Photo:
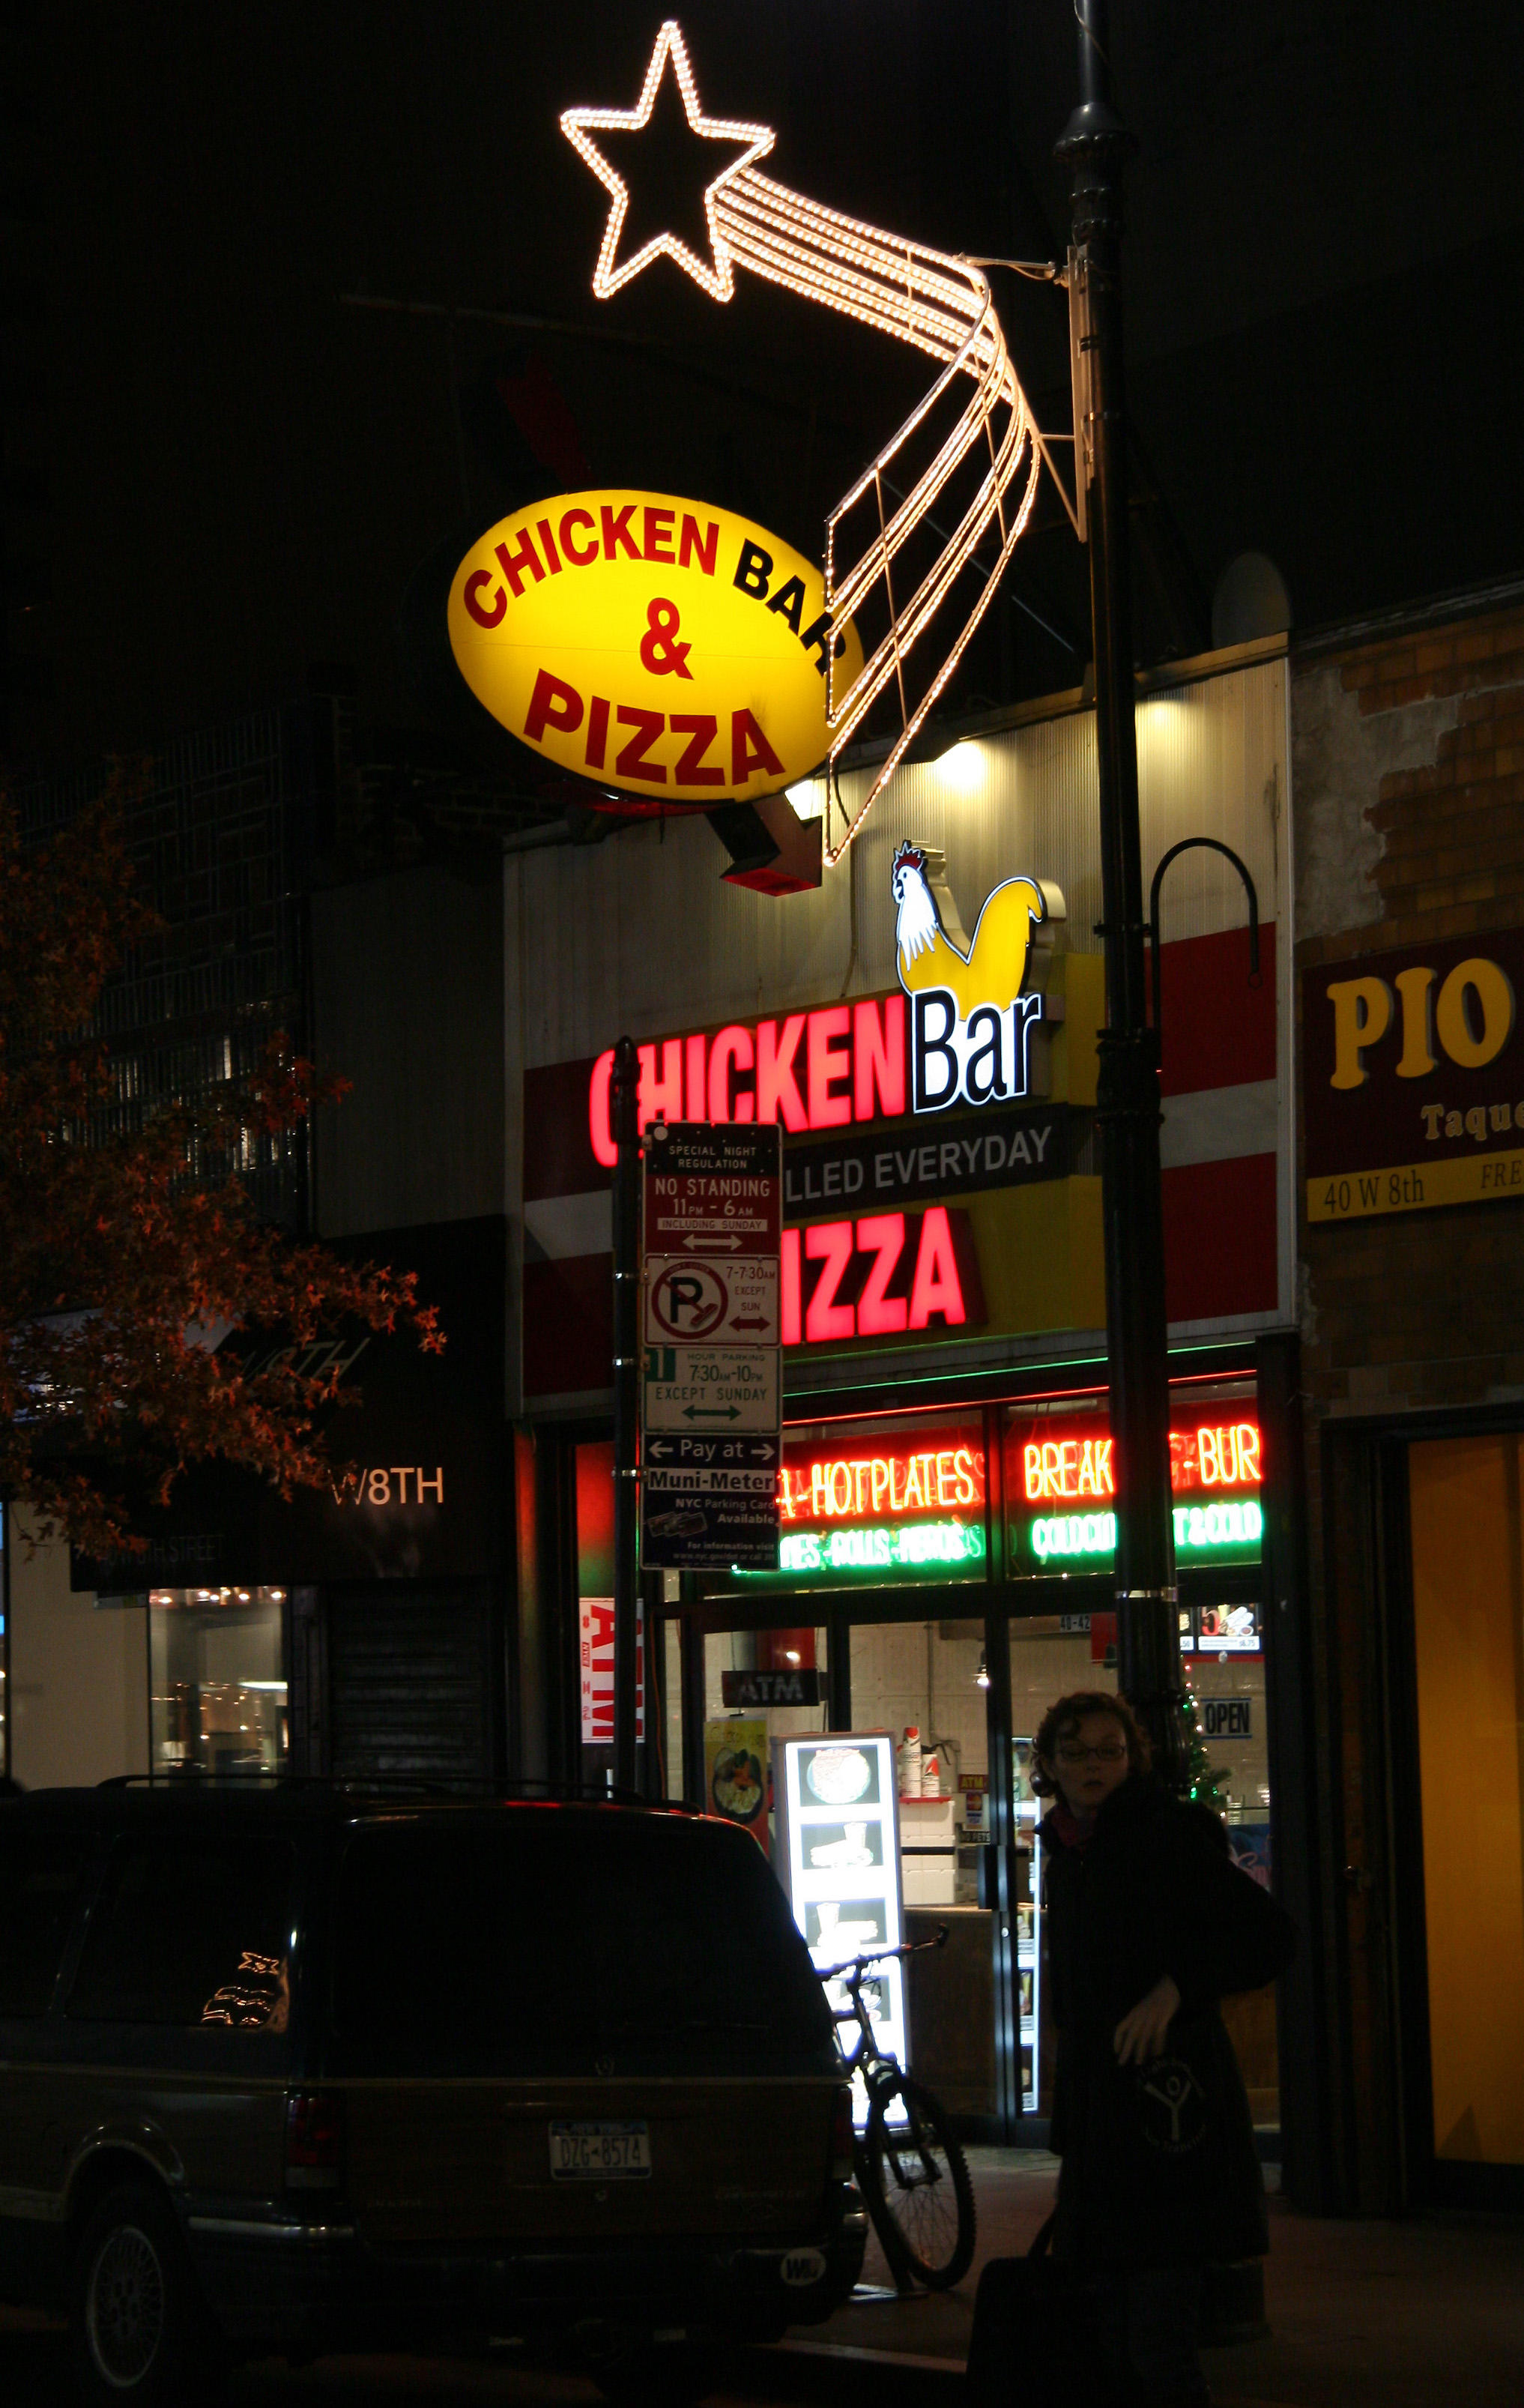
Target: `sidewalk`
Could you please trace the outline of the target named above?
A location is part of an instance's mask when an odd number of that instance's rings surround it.
[[[1272,2254],[1265,2268],[1269,2340],[1207,2355],[1205,2363],[1219,2408],[1519,2408],[1524,2400],[1524,2218],[1457,2215],[1406,2222],[1313,2219],[1296,2214],[1272,2197]],[[955,2293],[881,2304],[850,2303],[809,2339],[783,2345],[791,2354],[831,2353],[843,2372],[854,2362],[865,2372],[878,2358],[915,2362],[925,2384],[949,2392],[966,2357],[978,2271],[989,2257],[1023,2253],[1049,2209],[1058,2160],[1033,2153],[981,2149],[969,2152],[978,2206],[978,2247],[974,2270]],[[886,2284],[890,2278],[873,2241],[863,2282]]]

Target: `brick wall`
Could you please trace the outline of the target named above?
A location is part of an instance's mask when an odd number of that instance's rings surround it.
[[[1332,688],[1334,716],[1359,717],[1358,738],[1324,747],[1325,777],[1312,776],[1307,810],[1328,824],[1306,832],[1314,850],[1342,839],[1380,843],[1364,870],[1369,918],[1304,936],[1296,948],[1297,969],[1346,962],[1362,953],[1524,924],[1524,608],[1298,666],[1292,680],[1292,719],[1315,681]],[[1524,1205],[1501,1202],[1301,1228],[1304,1387],[1317,1411],[1370,1412],[1390,1406],[1468,1402],[1511,1391],[1524,1400]],[[1303,840],[1301,792],[1297,793],[1298,839]]]
[[[1392,1901],[1418,1876],[1393,1842],[1392,1782],[1412,1785],[1392,1716],[1388,1599],[1374,1536],[1380,1473],[1372,1430],[1412,1412],[1485,1404],[1524,1407],[1524,1204],[1503,1200],[1338,1223],[1299,1224],[1302,1372],[1305,1414],[1313,1727],[1309,1755],[1322,1857],[1320,1952],[1332,1973],[1318,2043],[1348,2075],[1330,2088],[1337,2174],[1328,2204],[1383,2214],[1411,2203],[1401,2135],[1399,2028],[1403,2015]],[[1524,925],[1524,607],[1292,664],[1293,804],[1299,871],[1295,962],[1298,974],[1383,951]]]

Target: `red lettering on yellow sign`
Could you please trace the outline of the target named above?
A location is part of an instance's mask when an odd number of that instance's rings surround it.
[[[660,785],[671,781],[677,788],[708,788],[724,783],[725,770],[705,758],[719,735],[719,721],[714,715],[678,712],[672,715],[592,695],[590,704],[571,683],[541,667],[531,695],[522,731],[526,741],[542,745],[547,735],[575,735],[587,718],[586,765],[595,769],[604,767],[611,707],[617,725],[636,731],[617,753],[615,772]],[[783,765],[752,711],[745,707],[731,711],[728,731],[731,784],[743,785],[758,774],[776,776]],[[651,759],[652,749],[669,735],[688,739],[675,764]],[[489,617],[474,596],[475,579],[469,581],[465,604],[484,625],[495,624],[506,607],[499,591],[496,618]]]
[[[582,569],[600,560],[624,557],[688,568],[691,564],[710,579],[716,575],[719,527],[713,519],[702,524],[691,513],[682,512],[680,530],[674,534],[675,509],[646,506],[643,512],[642,541],[637,544],[634,527],[636,507],[634,503],[616,509],[603,504],[600,523],[586,508],[572,507],[562,514],[556,531],[548,518],[520,529],[514,544],[500,543],[493,548],[504,582],[496,585],[490,570],[477,570],[467,580],[463,596],[466,610],[478,624],[491,628],[502,624],[510,591],[515,599],[548,575],[560,575],[565,566]],[[592,539],[585,544],[578,539],[583,531]]]

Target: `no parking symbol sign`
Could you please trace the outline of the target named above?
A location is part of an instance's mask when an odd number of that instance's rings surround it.
[[[693,1343],[710,1340],[727,1344],[773,1346],[779,1343],[779,1268],[776,1256],[746,1256],[720,1260],[685,1257],[650,1259],[648,1264],[646,1330],[647,1344]]]

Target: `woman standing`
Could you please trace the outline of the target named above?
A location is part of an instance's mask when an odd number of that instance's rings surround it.
[[[1150,1772],[1147,1742],[1124,1698],[1106,1692],[1077,1692],[1059,1700],[1036,1733],[1037,1792],[1058,1798],[1044,1822],[1046,1921],[1058,2047],[1051,2147],[1062,2157],[1052,2248],[1088,2287],[1110,2384],[1136,2408],[1201,2408],[1209,2399],[1198,2355],[1203,2267],[1264,2253],[1269,2247],[1264,2196],[1245,2086],[1216,2002],[1224,1995],[1263,1986],[1291,1956],[1291,1926],[1273,1899],[1232,1863],[1224,1827],[1209,1810],[1175,1799]]]

